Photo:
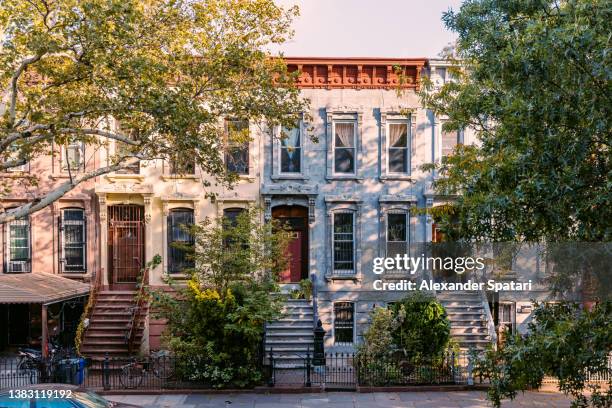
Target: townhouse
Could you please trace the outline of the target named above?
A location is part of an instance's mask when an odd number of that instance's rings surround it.
[[[438,86],[450,79],[446,62],[421,58],[286,58],[290,71],[301,71],[297,84],[303,96],[311,101],[310,111],[291,129],[271,128],[229,117],[220,122],[227,132],[248,128],[252,140],[225,153],[226,166],[241,177],[233,190],[208,184],[211,178],[195,166],[179,168],[171,161],[149,161],[88,181],[46,210],[3,226],[2,240],[3,278],[28,273],[65,278],[78,298],[87,293],[90,282],[97,299],[81,349],[84,354],[98,358],[108,353],[125,354],[125,328],[133,323],[134,291],[141,271],[154,255],[161,255],[162,265],[148,273],[148,285],[165,288],[169,277],[180,280],[189,261],[170,244],[191,239],[180,226],[214,216],[232,217],[250,205],[262,206],[265,219],[281,219],[290,226],[293,238],[289,248],[291,263],[281,277],[282,290],[290,291],[303,279],[312,279],[315,295],[312,301],[287,302],[288,319],[284,322],[272,322],[267,326],[266,345],[288,353],[300,353],[312,346],[312,327],[321,319],[327,349],[352,350],[360,340],[372,308],[395,301],[405,294],[374,291],[373,258],[405,253],[419,244],[443,239],[431,217],[414,209],[441,205],[453,198],[437,196],[430,185],[437,174],[421,170],[420,165],[438,161],[459,143],[475,143],[472,131],[443,132],[443,117],[437,117],[421,106],[417,92],[421,76],[428,75]],[[69,145],[15,173],[1,175],[18,180],[29,172],[48,175],[48,185],[24,192],[16,181],[10,196],[2,197],[3,208],[32,198],[65,179],[66,160],[73,162],[72,170],[104,164],[122,146],[112,143],[105,148],[93,149]],[[493,315],[483,294],[473,293],[463,300],[473,305],[469,310],[456,305],[457,299],[440,297],[450,307],[454,333],[465,346],[483,346],[494,339]],[[10,314],[0,345],[25,344],[36,330],[28,327],[28,336],[18,335],[20,314],[10,302],[10,292],[0,312]],[[159,348],[163,323],[146,316],[135,331],[142,352]],[[381,278],[392,281],[407,277],[399,273],[387,273]],[[32,288],[34,295],[42,298],[42,289]]]

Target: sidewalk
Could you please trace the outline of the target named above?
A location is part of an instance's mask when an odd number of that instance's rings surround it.
[[[139,405],[149,408],[167,408],[174,407],[197,408],[407,408],[482,407],[491,407],[486,400],[485,393],[477,391],[459,391],[457,392],[421,392],[399,393],[375,393],[331,392],[316,394],[275,394],[271,395],[259,394],[220,394],[206,395],[202,394],[182,395],[111,395],[105,397],[109,400]],[[501,407],[570,407],[570,400],[559,393],[533,392],[518,395],[516,400],[503,403]]]

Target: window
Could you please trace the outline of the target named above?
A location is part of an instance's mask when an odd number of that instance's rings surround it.
[[[460,132],[456,131],[445,131],[442,127],[441,134],[441,156],[446,157],[452,154],[455,148],[460,142]]]
[[[195,161],[187,159],[188,160],[181,160],[176,157],[174,157],[169,160],[169,173],[175,175],[191,175],[195,174]]]
[[[66,145],[62,147],[62,151],[60,155],[62,158],[62,170],[65,171],[77,172],[84,169],[84,143],[78,140],[70,140]]]
[[[333,271],[335,275],[353,275],[355,271],[354,266],[354,251],[355,247],[354,222],[354,214],[351,212],[336,212],[333,218]]]
[[[226,120],[226,132],[228,139],[227,148],[225,154],[225,158],[226,170],[231,173],[235,173],[241,175],[249,175],[249,146],[248,121],[240,120]]]
[[[509,333],[514,333],[515,328],[514,321],[514,303],[499,303],[498,316],[498,327],[503,330],[508,330]]]
[[[406,213],[387,213],[387,232],[386,236],[387,240],[387,244],[386,257],[394,257],[397,255],[402,255],[408,253],[409,235],[409,215]]]
[[[194,238],[186,228],[194,224],[194,213],[192,209],[184,208],[178,208],[170,211],[167,221],[168,225],[168,273],[180,273],[185,269],[194,267],[194,261],[188,257],[187,251],[181,248],[177,248],[173,243],[179,243],[187,245],[194,245]]]
[[[8,222],[5,227],[7,232],[5,256],[5,272],[10,273],[14,273],[31,272],[31,259],[30,222],[28,216]]]
[[[115,148],[115,152],[117,156],[117,159],[121,159],[121,161],[130,160],[132,159],[133,154],[132,150],[134,146],[120,141],[116,141]],[[139,161],[117,171],[117,173],[124,174],[140,174],[140,163]],[[139,131],[136,129],[131,130],[127,130],[125,133],[133,140],[137,140]],[[121,158],[125,157],[128,159],[123,159]]]
[[[389,173],[409,173],[409,148],[408,123],[390,123],[389,126],[388,151],[388,163]]]
[[[246,210],[243,208],[226,208],[228,209],[224,209],[223,214],[224,217],[231,226],[236,226],[237,224],[237,218]]]
[[[352,345],[354,342],[354,304],[350,302],[338,302],[334,304],[334,339],[336,345]]]
[[[8,154],[9,157],[5,160],[15,160],[20,158],[19,156],[20,150],[16,145],[12,145],[7,148]],[[28,170],[28,164],[26,161],[26,163],[16,166],[10,167],[5,170],[8,172],[27,172]]]
[[[356,143],[355,136],[355,122],[334,122],[334,172],[338,174],[355,174]]]
[[[86,226],[85,213],[83,209],[72,208],[63,210],[60,219],[61,248],[62,254],[61,260],[63,267],[63,272],[86,272]]]
[[[280,151],[280,173],[301,173],[301,139],[300,128],[299,124],[297,126],[291,129],[282,128],[281,132]]]

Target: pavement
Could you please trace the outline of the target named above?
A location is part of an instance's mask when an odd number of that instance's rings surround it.
[[[484,392],[476,391],[458,391],[454,392],[396,392],[376,393],[332,392],[305,394],[198,394],[184,395],[180,394],[166,395],[109,395],[105,398],[114,401],[138,405],[148,408],[169,408],[173,407],[194,408],[422,408],[449,408],[453,407],[470,408],[490,407]],[[546,392],[527,392],[519,395],[514,401],[504,401],[501,407],[555,407],[570,408],[570,399],[560,393]]]

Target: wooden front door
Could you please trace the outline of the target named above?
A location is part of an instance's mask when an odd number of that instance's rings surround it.
[[[299,206],[280,206],[273,208],[272,213],[273,218],[277,219],[284,223],[289,229],[291,236],[291,240],[287,249],[287,255],[290,259],[286,269],[280,275],[280,281],[284,283],[294,283],[299,281],[308,277],[308,227],[307,208]]]
[[[108,208],[108,245],[110,282],[115,284],[124,283],[136,283],[139,275],[144,266],[144,207],[137,205],[115,205]]]

